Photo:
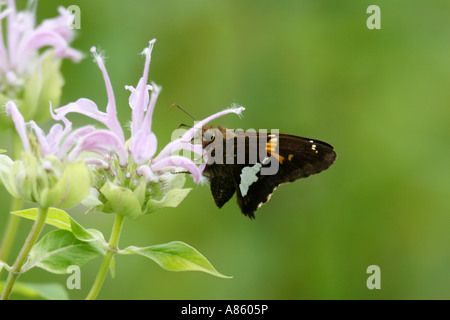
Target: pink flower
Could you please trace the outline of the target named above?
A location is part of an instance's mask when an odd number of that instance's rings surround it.
[[[64,123],[64,128],[61,124],[57,123],[53,125],[47,134],[33,121],[25,122],[24,118],[13,101],[11,100],[6,103],[6,112],[12,119],[18,134],[21,139],[25,152],[31,152],[32,150],[28,136],[28,129],[30,129],[34,134],[39,145],[40,152],[40,156],[52,155],[57,156],[61,161],[69,156],[69,152],[76,144],[80,138],[97,130],[92,126],[85,126],[73,131],[72,130],[72,123],[67,118],[63,117],[57,118]]]
[[[226,114],[232,113],[241,114],[243,107],[230,108],[217,113],[201,121],[194,127],[185,132],[180,138],[173,141],[163,148],[159,154],[155,157],[157,149],[157,137],[152,131],[152,114],[161,88],[155,84],[148,84],[148,74],[153,46],[156,40],[154,39],[149,42],[149,46],[144,49],[145,62],[143,74],[136,87],[126,86],[125,88],[131,92],[129,99],[129,105],[132,109],[131,134],[129,141],[125,140],[124,133],[117,118],[117,110],[112,86],[102,58],[96,51],[95,46],[91,50],[104,78],[108,100],[105,112],[100,111],[93,101],[83,98],[55,110],[54,118],[62,121],[69,112],[81,113],[104,124],[110,130],[97,130],[82,137],[77,145],[72,151],[70,157],[75,157],[83,151],[90,150],[102,155],[104,159],[110,159],[111,154],[116,156],[121,167],[135,166],[138,175],[144,175],[149,181],[158,175],[158,171],[178,167],[184,168],[190,172],[195,182],[200,182],[205,164],[198,165],[189,158],[171,154],[185,148],[202,156],[203,152],[200,144],[192,144],[191,141],[194,136],[206,123]]]
[[[62,7],[59,8],[59,16],[45,20],[39,25],[35,27],[35,13],[30,10],[20,11],[16,11],[15,0],[7,0],[7,4],[5,8],[0,7],[0,92],[7,90],[14,92],[18,92],[26,83],[26,79],[30,76],[37,66],[47,54],[46,52],[40,53],[39,50],[45,47],[50,47],[54,52],[54,58],[67,58],[73,61],[78,61],[82,58],[82,54],[69,46],[74,36],[73,30],[67,27],[68,23],[72,16]],[[6,20],[7,31],[2,30],[3,20]]]

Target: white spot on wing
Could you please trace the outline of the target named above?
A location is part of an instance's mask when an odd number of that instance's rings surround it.
[[[258,180],[257,174],[261,169],[262,165],[260,163],[256,163],[256,164],[250,167],[245,167],[242,169],[240,177],[241,179],[239,186],[241,193],[243,197],[247,195],[248,190],[251,185]]]

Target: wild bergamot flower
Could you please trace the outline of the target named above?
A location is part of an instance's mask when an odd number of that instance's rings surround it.
[[[82,151],[91,150],[91,158],[85,155],[85,160],[91,163],[96,163],[94,185],[97,195],[97,199],[90,198],[90,205],[96,205],[97,210],[119,214],[132,218],[136,218],[165,206],[176,207],[185,197],[190,189],[184,188],[185,178],[184,174],[180,174],[180,169],[191,174],[193,180],[197,183],[203,180],[202,174],[205,163],[197,164],[189,158],[184,156],[173,154],[180,150],[185,149],[203,156],[203,150],[200,144],[192,144],[192,140],[196,133],[208,122],[223,115],[231,113],[241,114],[243,107],[230,108],[217,113],[199,122],[193,127],[188,130],[179,138],[169,143],[156,156],[157,146],[157,139],[152,130],[152,115],[161,88],[154,83],[148,84],[148,76],[153,46],[156,40],[149,41],[149,46],[142,52],[145,57],[144,71],[136,87],[126,86],[125,88],[130,91],[129,104],[132,110],[130,127],[132,136],[127,140],[117,117],[117,108],[111,83],[103,60],[94,46],[91,50],[104,78],[108,100],[105,112],[100,111],[95,103],[91,100],[83,98],[55,110],[54,118],[63,120],[66,115],[73,112],[80,113],[104,124],[107,129],[96,130],[81,137],[69,155],[69,159],[74,160]]]
[[[96,129],[92,126],[86,126],[73,131],[71,122],[64,117],[62,119],[65,127],[58,123],[54,124],[47,135],[34,121],[25,122],[14,101],[9,101],[6,106],[6,113],[11,116],[18,134],[22,141],[23,151],[19,159],[12,160],[5,154],[0,155],[0,177],[5,187],[12,196],[36,203],[42,207],[56,206],[62,208],[71,207],[80,202],[88,196],[91,183],[90,173],[85,163],[78,159],[68,160],[69,151],[73,149],[74,145],[80,137]]]
[[[59,105],[62,87],[64,83],[60,70],[62,59],[66,58],[76,62],[82,58],[82,54],[69,46],[74,37],[74,30],[66,27],[73,17],[68,11],[61,7],[59,9],[59,15],[53,18],[45,20],[36,26],[35,6],[31,6],[32,1],[29,2],[28,8],[22,11],[18,11],[14,0],[7,0],[5,6],[0,2],[0,103],[4,104],[12,98],[17,104],[26,120],[33,120],[39,122],[48,118],[48,102],[52,101],[54,105]],[[10,118],[0,113],[0,130],[12,126]],[[7,30],[2,30],[4,25]]]

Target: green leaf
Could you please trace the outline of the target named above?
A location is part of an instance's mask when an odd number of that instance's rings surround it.
[[[56,230],[46,234],[30,251],[29,258],[23,268],[23,272],[27,271],[32,268],[37,266],[47,271],[58,274],[66,274],[68,267],[75,265],[77,266],[81,266],[94,258],[104,255],[107,249],[97,242],[93,241],[89,242],[81,241],[74,236],[69,230]]]
[[[125,216],[131,219],[135,220],[142,216],[142,212],[140,202],[137,196],[129,189],[122,187],[120,187],[109,181],[100,189],[100,191],[108,201],[105,203],[104,212],[109,213],[113,213]]]
[[[187,195],[192,189],[190,188],[186,188],[184,189],[175,189],[168,191],[162,200],[149,199],[146,205],[146,210],[145,208],[144,214],[148,214],[153,212],[163,207],[177,207],[184,199]]]
[[[73,233],[76,238],[82,241],[96,241],[98,240],[104,242],[104,238],[103,234],[99,231],[95,229],[86,229],[78,223],[67,213],[63,210],[55,208],[49,208],[45,223],[56,227],[63,230],[67,230]],[[38,209],[36,208],[32,208],[19,211],[12,212],[12,214],[18,216],[32,220],[36,220]]]
[[[151,259],[157,263],[163,268],[170,271],[200,271],[208,273],[218,277],[227,278],[231,278],[216,271],[215,269],[207,259],[194,248],[185,243],[179,241],[176,241],[165,244],[157,245],[140,248],[133,246],[128,247],[119,253],[128,254],[138,254]]]
[[[67,293],[63,285],[56,283],[28,283],[16,282],[13,289],[13,294],[18,294],[27,298],[34,299],[59,300],[68,300],[69,298]],[[4,286],[4,282],[0,282],[0,291],[2,291]]]

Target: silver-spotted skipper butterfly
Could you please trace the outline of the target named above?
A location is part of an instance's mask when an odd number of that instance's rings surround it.
[[[205,175],[209,178],[211,191],[216,205],[220,208],[236,193],[238,204],[243,214],[251,218],[255,218],[254,213],[260,206],[268,201],[275,190],[281,184],[298,180],[325,170],[333,164],[337,156],[332,146],[322,141],[296,136],[271,132],[232,130],[219,126],[218,128],[210,127],[202,127],[202,145],[206,152],[207,164],[204,171]]]

